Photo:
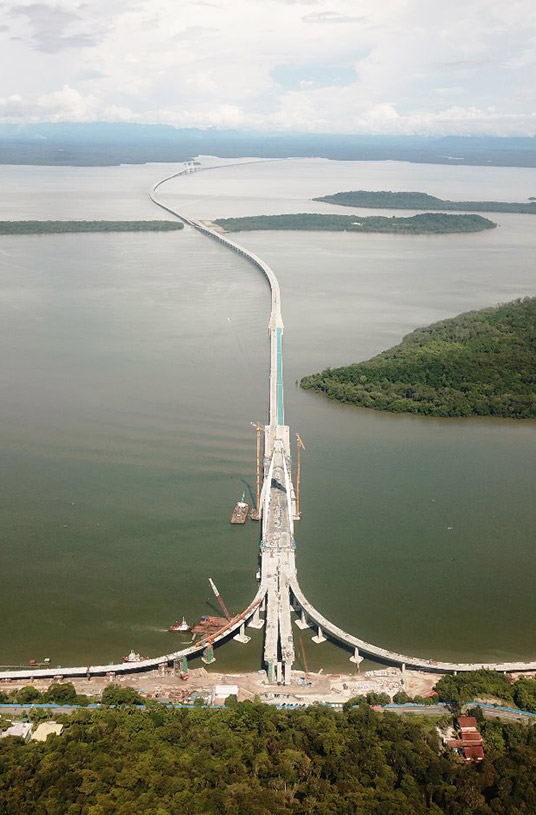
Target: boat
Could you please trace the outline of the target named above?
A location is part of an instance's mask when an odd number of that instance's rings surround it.
[[[139,662],[149,658],[141,656],[140,654],[132,650],[131,651],[128,655],[128,656],[123,657],[123,662],[131,663],[135,662]]]
[[[184,617],[183,617],[181,622],[175,621],[175,623],[169,626],[168,632],[189,632],[190,628]]]
[[[245,500],[245,495],[246,494],[242,493],[242,497],[240,501],[237,502],[234,508],[230,521],[231,524],[244,524],[247,520],[249,509],[249,504]]]

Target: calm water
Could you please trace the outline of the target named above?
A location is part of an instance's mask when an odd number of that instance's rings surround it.
[[[230,607],[239,611],[254,594],[259,527],[232,528],[227,520],[235,501],[254,479],[254,434],[248,422],[266,417],[268,288],[249,264],[186,229],[175,234],[0,237],[0,431],[1,437],[0,664],[48,656],[62,665],[121,658],[131,647],[149,656],[168,651],[176,641],[165,630],[178,614],[192,620],[212,610],[207,577],[213,577]],[[297,528],[299,578],[311,602],[343,627],[378,644],[425,656],[479,660],[535,657],[536,506],[534,500],[536,424],[486,420],[438,420],[385,415],[337,405],[295,387],[304,373],[365,358],[393,344],[413,328],[464,311],[535,293],[535,220],[529,216],[497,215],[499,229],[477,235],[429,237],[251,232],[236,238],[268,261],[278,273],[283,292],[287,417],[304,440],[303,519]],[[446,198],[524,200],[536,190],[535,170],[299,160],[228,168],[171,182],[164,197],[193,217],[332,210],[308,199],[343,189],[417,189]],[[109,168],[1,168],[0,218],[161,218],[145,194],[153,182],[169,172],[168,165]],[[259,668],[260,637],[246,647],[233,643],[217,651],[217,668]],[[312,666],[341,669],[349,664],[344,653],[325,645],[308,647]]]

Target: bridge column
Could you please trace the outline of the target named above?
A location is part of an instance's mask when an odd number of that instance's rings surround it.
[[[203,653],[202,660],[205,664],[209,665],[216,661],[215,659],[213,646],[212,643],[208,643]]]
[[[301,617],[295,621],[297,626],[301,629],[303,630],[309,627],[305,611],[302,608],[301,613]]]
[[[281,685],[282,679],[282,665],[280,661],[278,661],[276,665],[276,673],[277,683]]]
[[[406,688],[406,664],[402,662],[401,669],[401,681],[402,689],[405,690]]]
[[[233,636],[234,640],[244,644],[248,643],[252,637],[247,636],[245,632],[245,622],[243,622],[240,627],[239,631],[240,632]]]
[[[248,625],[253,628],[257,629],[261,629],[264,624],[264,620],[260,616],[260,606],[258,606],[255,611],[253,616]]]
[[[317,644],[319,644],[326,641],[326,639],[323,635],[322,629],[319,625],[318,628],[318,634],[312,637],[312,641],[316,643]]]
[[[268,671],[267,669],[268,681],[271,683],[275,681],[275,676],[274,663],[271,659],[268,663]]]
[[[363,657],[360,656],[358,647],[355,647],[354,651],[354,655],[349,657],[349,661],[350,661],[356,664],[358,670],[359,670],[359,666],[361,661],[363,661]]]
[[[163,676],[165,674],[167,666],[167,662],[160,662],[158,666],[158,670],[159,676]]]
[[[291,684],[291,663],[286,661],[284,662],[283,671],[283,682],[286,686]]]

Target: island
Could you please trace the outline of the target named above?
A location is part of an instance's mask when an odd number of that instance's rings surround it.
[[[495,223],[481,216],[468,214],[460,215],[451,215],[440,213],[427,213],[406,217],[365,216],[329,214],[302,213],[296,214],[266,215],[219,219],[212,222],[225,232],[270,230],[315,231],[334,231],[399,234],[438,234],[478,232],[496,227]]]
[[[526,203],[488,201],[453,201],[445,200],[420,192],[365,191],[365,190],[338,192],[338,193],[314,198],[313,200],[342,206],[381,209],[397,209],[469,212],[498,212],[522,214],[536,214],[536,199],[530,197]]]
[[[526,298],[482,310],[468,312],[414,331],[405,337],[400,344],[364,362],[327,370],[303,378],[300,383],[302,388],[320,392],[337,401],[377,410],[442,417],[491,416],[522,419],[536,417],[536,298]]]
[[[0,221],[0,235],[19,235],[65,233],[98,232],[108,232],[175,231],[183,228],[183,224],[179,221],[148,220],[144,221],[92,221],[70,220],[22,220],[20,221]]]

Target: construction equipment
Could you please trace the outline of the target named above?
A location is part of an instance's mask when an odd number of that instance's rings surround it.
[[[208,578],[210,585],[227,621],[231,621],[231,616],[216,586],[211,578]]]
[[[264,428],[262,424],[258,422],[250,422],[251,426],[256,429],[257,433],[256,450],[256,508],[252,512],[250,517],[254,520],[260,520],[260,501],[261,479],[261,447],[262,435]]]
[[[301,476],[301,451],[306,449],[304,444],[300,436],[296,433],[297,461],[296,491],[296,517],[299,519],[301,516],[300,498]]]
[[[306,684],[309,684],[309,672],[305,649],[302,637],[300,635],[299,640],[300,647],[305,673]]]

